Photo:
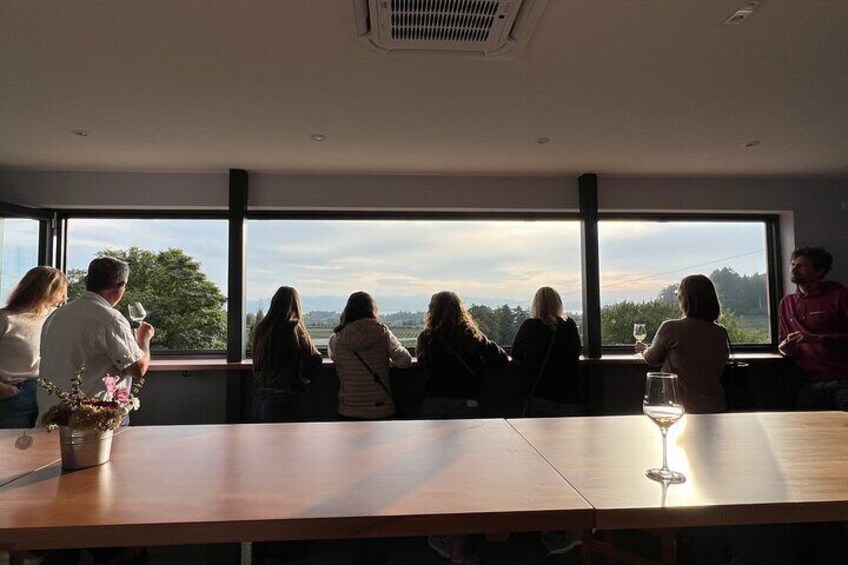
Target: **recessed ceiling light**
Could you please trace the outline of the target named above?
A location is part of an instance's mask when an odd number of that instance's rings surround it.
[[[323,141],[327,139],[327,135],[322,133],[314,133],[310,135],[310,136],[312,140],[319,142]]]
[[[550,138],[546,137],[540,137],[536,139],[536,143],[539,145],[544,145],[550,142]]]
[[[758,146],[761,142],[758,140],[753,140],[744,144],[745,148],[750,148]]]
[[[754,14],[760,3],[760,0],[752,0],[744,5],[736,11],[723,22],[724,25],[739,25]]]
[[[84,130],[78,129],[73,129],[72,128],[71,133],[79,137],[87,137],[89,136],[89,132]]]

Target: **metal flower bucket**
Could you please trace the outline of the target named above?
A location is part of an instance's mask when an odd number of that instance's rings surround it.
[[[112,430],[103,431],[97,430],[80,430],[67,427],[60,427],[60,440],[62,468],[66,470],[73,470],[100,465],[106,462],[110,459],[113,434]]]

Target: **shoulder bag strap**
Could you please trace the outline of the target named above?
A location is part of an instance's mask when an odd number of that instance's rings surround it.
[[[524,408],[522,412],[522,416],[526,416],[529,408],[530,399],[534,394],[540,382],[543,373],[547,365],[558,333],[559,325],[557,325],[554,330],[552,337],[543,360],[536,377],[532,388],[525,400]]]
[[[373,370],[361,356],[357,351],[353,351],[354,354],[372,376],[375,383],[379,385],[382,388],[392,401],[394,401],[393,395],[388,388],[383,382],[378,373]]]

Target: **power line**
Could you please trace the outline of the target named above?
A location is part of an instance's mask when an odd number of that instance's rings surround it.
[[[717,259],[668,271],[637,277],[618,282],[601,285],[601,288],[607,288],[631,283],[664,275],[676,273],[729,260],[764,252],[765,248],[760,249],[722,258]],[[572,291],[563,294],[577,294],[583,291]]]

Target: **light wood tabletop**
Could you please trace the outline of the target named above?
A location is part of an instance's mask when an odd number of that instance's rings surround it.
[[[10,482],[22,476],[59,461],[60,456],[58,432],[48,435],[45,429],[24,430],[20,429],[0,429],[0,486]],[[25,431],[30,440],[21,439]]]
[[[645,477],[644,470],[663,463],[660,430],[644,416],[509,420],[514,427],[596,508],[595,521],[597,529],[664,528],[696,526],[848,520],[848,412],[795,413],[747,413],[686,416],[669,431],[669,468],[686,474],[686,483],[664,486]]]
[[[101,466],[63,474],[57,465],[38,470],[0,488],[0,547],[19,549],[101,546],[397,536],[439,533],[529,531],[559,527],[588,528],[592,523],[592,508],[503,420],[463,420],[455,421],[406,421],[207,426],[135,427],[114,438],[111,462]]]

